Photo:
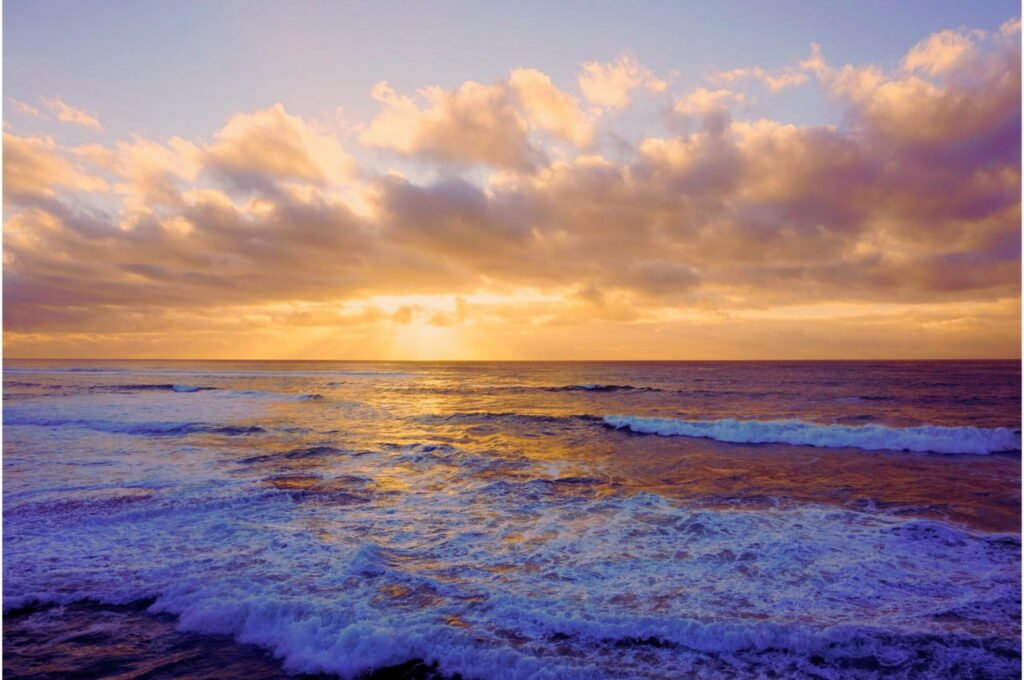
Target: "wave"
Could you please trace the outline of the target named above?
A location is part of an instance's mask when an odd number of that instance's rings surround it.
[[[228,390],[223,388],[185,384],[158,383],[156,384],[110,384],[91,386],[88,390],[104,392],[133,392],[137,391],[148,392],[160,392],[193,393],[211,391],[215,391],[225,396],[246,397],[292,400],[297,401],[319,401],[324,399],[323,395],[316,393],[293,394],[259,390]]]
[[[121,384],[101,385],[90,388],[96,390],[129,391],[171,391],[181,393],[191,393],[203,391],[210,391],[220,389],[213,387],[198,386],[183,384],[159,383],[161,384]]]
[[[191,574],[148,587],[129,587],[85,598],[82,591],[67,593],[57,590],[4,597],[5,618],[14,620],[44,612],[57,605],[174,616],[177,629],[201,635],[227,636],[239,643],[257,645],[282,661],[287,670],[298,673],[363,677],[421,658],[441,674],[424,677],[485,677],[498,679],[526,677],[586,678],[599,676],[614,663],[624,677],[643,677],[659,669],[664,677],[819,677],[872,678],[887,674],[903,677],[1016,677],[1020,667],[1019,642],[1007,634],[942,631],[940,626],[880,626],[874,623],[821,625],[797,620],[730,617],[717,620],[696,616],[664,616],[625,611],[600,598],[599,616],[584,616],[553,603],[548,596],[494,591],[486,607],[470,608],[435,604],[440,593],[460,594],[435,579],[409,571],[407,552],[368,541],[342,546],[330,564],[330,580],[346,583],[346,598],[299,596],[280,592],[259,579]],[[935,547],[929,534],[901,536],[916,529],[910,523],[874,535],[891,546],[907,540]],[[949,528],[950,536],[976,549],[999,549],[991,540]],[[527,644],[515,647],[494,645],[493,629]],[[1012,618],[1012,595],[1004,592],[991,603]],[[968,614],[954,609],[933,614],[938,621]],[[742,558],[720,557],[726,571]],[[1019,540],[999,550],[1009,555],[1019,550]],[[399,606],[428,602],[410,611]]]
[[[283,452],[273,453],[243,458],[237,462],[247,464],[270,462],[281,460],[310,459],[332,456],[344,453],[344,450],[329,446],[321,445],[302,448],[298,448]]]
[[[770,443],[835,448],[856,448],[866,450],[889,450],[952,454],[987,454],[1021,450],[1021,431],[1009,428],[992,428],[935,426],[931,425],[900,428],[877,425],[850,426],[844,425],[827,425],[796,420],[765,421],[725,419],[713,421],[704,421],[612,415],[603,418],[605,424],[616,429],[623,429],[642,434],[704,438],[733,443],[766,444]]]
[[[415,658],[424,658],[448,676],[499,678],[540,677],[597,678],[613,667],[621,677],[815,677],[872,678],[884,673],[905,677],[1014,677],[1020,663],[1018,618],[1020,535],[988,535],[929,520],[909,520],[809,506],[782,512],[753,513],[679,508],[661,495],[643,493],[603,496],[584,504],[575,493],[558,503],[554,515],[523,499],[530,489],[510,487],[479,502],[472,493],[408,494],[402,505],[373,505],[373,481],[393,460],[360,476],[323,477],[309,474],[270,477],[273,492],[238,486],[245,495],[209,499],[166,493],[159,506],[111,508],[101,517],[22,515],[8,527],[14,578],[6,577],[4,604],[7,615],[86,598],[174,615],[179,629],[258,645],[282,660],[289,672],[357,677]],[[293,501],[346,506],[330,515],[331,542],[290,521]],[[526,484],[554,488],[531,493],[551,498],[557,490],[602,486],[599,478],[565,476]],[[742,601],[764,581],[779,589],[753,601]],[[896,614],[876,603],[905,597],[906,610]],[[413,450],[447,454],[447,446],[423,445]],[[514,517],[512,522],[487,527],[491,517]],[[322,453],[312,449],[294,451],[300,457]],[[842,550],[860,559],[835,559]]]
[[[429,423],[447,423],[506,422],[538,425],[543,424],[570,424],[575,423],[600,422],[600,417],[586,414],[552,415],[540,413],[526,413],[514,411],[503,412],[483,411],[468,411],[443,414],[435,414],[418,417],[419,421]]]
[[[253,370],[212,369],[208,370],[197,369],[155,368],[134,369],[105,367],[88,368],[67,367],[3,367],[4,375],[66,374],[128,374],[142,376],[168,376],[173,375],[211,377],[240,378],[293,377],[364,377],[405,378],[416,374],[408,371],[360,370]]]
[[[663,390],[658,388],[648,387],[639,387],[627,384],[623,385],[615,384],[577,384],[542,388],[547,391],[560,392],[574,392],[578,391],[587,392],[659,392]]]
[[[252,425],[217,425],[199,422],[169,422],[165,421],[145,422],[124,422],[94,419],[24,418],[7,416],[4,421],[5,425],[49,427],[74,427],[109,433],[148,436],[180,436],[194,434],[217,434],[233,436],[263,433],[265,428]]]
[[[307,401],[320,401],[324,400],[324,395],[317,393],[307,393],[299,394],[259,390],[226,390],[222,392],[229,396],[235,396],[248,397],[262,399],[292,401],[304,402]]]

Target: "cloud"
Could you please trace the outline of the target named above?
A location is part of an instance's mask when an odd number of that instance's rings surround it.
[[[46,137],[26,137],[3,133],[3,174],[5,203],[35,203],[39,199],[48,199],[54,197],[58,187],[86,193],[106,191],[108,187],[102,179],[77,167],[66,158],[53,140]]]
[[[766,69],[760,66],[742,67],[724,71],[716,71],[707,76],[708,80],[715,83],[736,83],[748,80],[760,81],[773,92],[777,92],[787,88],[798,86],[809,82],[811,75],[818,73],[823,66],[824,62],[822,58],[819,45],[812,43],[811,48],[811,54],[797,64],[774,69]]]
[[[93,115],[81,109],[67,104],[58,97],[47,99],[43,98],[42,102],[45,108],[51,112],[59,121],[85,127],[96,130],[102,129],[102,126],[97,118]]]
[[[541,131],[578,146],[587,146],[593,135],[593,119],[580,108],[574,97],[558,89],[547,75],[537,70],[520,68],[512,70],[507,78],[488,85],[468,81],[452,91],[432,86],[420,89],[415,97],[400,95],[386,82],[377,83],[370,94],[382,105],[382,109],[361,134],[360,141],[369,146],[388,149],[403,155],[458,167],[485,166],[512,171],[529,172],[544,164],[547,156],[531,133]]]
[[[946,30],[932,35],[912,48],[903,59],[903,67],[908,71],[921,71],[932,76],[940,75],[953,68],[972,51],[977,41],[985,36],[983,31],[968,31],[962,30]]]
[[[860,68],[849,66],[838,69],[824,68],[822,82],[838,97],[844,100],[864,134],[895,144],[899,153],[931,162],[948,160],[959,165],[1016,159],[1019,164],[1020,114],[1020,33],[999,32],[990,34],[982,31],[945,31],[928,38],[912,48],[903,61],[903,71],[888,75],[873,67]]]
[[[110,169],[122,180],[114,187],[124,198],[124,209],[130,213],[147,214],[160,207],[182,208],[183,204],[180,193],[181,183],[196,180],[201,166],[201,151],[197,145],[180,137],[175,137],[162,143],[135,136],[129,141],[119,142],[114,152],[98,145],[79,149],[75,152],[102,167]]]
[[[509,75],[509,85],[518,97],[527,119],[533,127],[548,131],[579,146],[587,146],[593,135],[593,125],[591,120],[580,108],[576,99],[556,88],[549,77],[543,73],[534,69],[515,69]]]
[[[370,345],[392,331],[477,329],[516,347],[526,347],[511,328],[526,328],[540,337],[561,338],[562,328],[598,328],[629,349],[657,327],[686,347],[688,326],[707,341],[725,330],[756,333],[758,314],[783,338],[796,338],[795,309],[812,308],[828,323],[878,346],[880,337],[829,311],[850,304],[908,343],[912,334],[875,308],[893,305],[908,320],[967,347],[962,323],[942,326],[943,320],[964,319],[971,305],[989,306],[976,325],[993,348],[1018,337],[1020,286],[1020,32],[1012,22],[993,32],[962,31],[924,39],[890,70],[872,65],[830,66],[816,47],[795,69],[822,87],[843,111],[838,125],[794,125],[766,119],[734,119],[733,110],[749,101],[740,89],[702,87],[675,98],[673,111],[693,119],[685,132],[648,128],[611,149],[595,131],[601,120],[539,70],[519,69],[489,85],[468,81],[451,90],[427,88],[405,97],[383,82],[373,89],[381,109],[361,132],[361,143],[419,161],[427,172],[401,174],[356,164],[336,133],[279,106],[234,115],[208,140],[130,138],[116,143],[65,148],[47,137],[4,135],[6,329],[23,343],[49,333],[112,335],[186,326],[190,332],[273,338],[275,324],[364,328]],[[585,73],[634,72],[624,97],[635,87],[655,87],[635,61],[621,61]],[[437,296],[449,301],[439,306],[419,299],[386,305],[369,301],[382,297]],[[618,107],[618,95],[597,101],[581,83],[582,95],[595,104]]]
[[[36,118],[41,118],[45,114],[36,107],[10,96],[8,100],[14,108],[14,109],[23,114]]]
[[[600,106],[612,108],[624,108],[630,104],[629,93],[641,87],[655,93],[667,90],[667,83],[659,78],[651,71],[644,67],[632,55],[622,55],[615,61],[610,63],[588,62],[582,65],[579,80],[579,87],[586,99]]]
[[[464,166],[479,164],[527,172],[543,161],[543,154],[530,143],[527,121],[514,106],[507,87],[500,83],[489,85],[468,81],[455,90],[447,91],[437,87],[422,88],[419,92],[422,108],[415,98],[399,95],[385,82],[377,83],[371,94],[384,108],[371,122],[359,139],[366,145],[389,149],[408,156],[417,156],[438,162]]]
[[[688,114],[703,114],[713,110],[725,109],[734,104],[742,104],[745,99],[745,94],[741,92],[735,92],[727,89],[709,90],[705,88],[699,88],[676,100],[674,110],[679,113]]]
[[[747,67],[716,73],[708,78],[713,82],[719,82],[730,83],[747,79],[762,81],[771,91],[777,91],[806,83],[809,75],[798,71],[784,70],[772,72],[759,67]]]
[[[224,177],[236,188],[269,190],[274,182],[296,180],[321,185],[330,182],[340,182],[350,177],[354,169],[354,163],[335,137],[319,132],[300,118],[287,113],[282,104],[278,103],[266,110],[234,115],[215,136],[214,143],[204,150],[202,160],[204,167]]]

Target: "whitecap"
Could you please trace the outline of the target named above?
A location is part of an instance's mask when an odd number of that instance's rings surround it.
[[[989,454],[998,452],[1017,451],[1021,450],[1021,432],[1015,429],[928,425],[902,428],[879,425],[850,426],[846,425],[829,425],[796,420],[780,420],[772,421],[727,419],[706,421],[614,415],[602,419],[611,427],[643,434],[705,438],[732,443],[765,444],[771,443],[834,448],[855,448],[867,450],[897,450],[953,454]]]

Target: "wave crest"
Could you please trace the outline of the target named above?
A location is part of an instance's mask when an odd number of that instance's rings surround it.
[[[765,444],[770,443],[835,448],[856,448],[866,450],[889,450],[955,454],[986,454],[1021,450],[1021,432],[1010,428],[982,428],[963,426],[956,427],[931,425],[900,428],[877,425],[850,426],[846,425],[828,425],[795,420],[764,421],[727,419],[706,421],[612,415],[603,418],[605,424],[616,429],[626,429],[635,433],[703,438],[732,443]]]

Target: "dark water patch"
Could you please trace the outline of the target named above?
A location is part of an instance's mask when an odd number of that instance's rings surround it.
[[[641,387],[625,384],[580,384],[578,385],[571,385],[548,387],[540,388],[546,391],[557,392],[595,392],[599,393],[606,392],[661,392],[665,391],[659,388],[645,386]]]
[[[351,475],[328,478],[315,475],[293,474],[275,476],[263,480],[263,485],[277,490],[287,492],[293,501],[300,503],[312,503],[336,506],[360,505],[372,502],[375,490],[372,480],[366,477]]]
[[[527,424],[544,424],[555,425],[577,423],[598,423],[602,421],[601,417],[587,414],[559,415],[536,414],[516,412],[500,412],[481,411],[477,412],[458,412],[449,414],[424,416],[419,419],[427,423],[470,423],[513,422]]]
[[[3,392],[2,399],[5,401],[14,401],[32,398],[40,395],[28,392],[14,392],[6,390]]]
[[[605,640],[606,644],[609,643],[618,648],[634,648],[643,647],[659,649],[674,649],[680,647],[676,643],[653,636],[645,637],[629,637],[612,640]]]
[[[364,505],[372,502],[373,498],[368,496],[356,494],[344,491],[335,491],[312,489],[308,489],[300,492],[292,492],[291,496],[294,501],[301,503],[310,503],[318,505],[343,506]]]
[[[75,515],[81,517],[99,514],[106,515],[119,512],[150,500],[155,496],[151,491],[142,490],[137,493],[116,493],[92,497],[76,498],[67,498],[51,501],[16,504],[10,501],[5,502],[4,513],[11,518],[26,516],[38,517]]]
[[[376,670],[363,677],[362,680],[462,680],[462,675],[457,673],[448,677],[440,672],[436,661],[431,664],[426,663],[423,659],[414,659],[404,663]]]
[[[893,401],[897,398],[893,396],[875,395],[858,395],[856,396],[838,397],[836,401],[847,403],[854,403],[868,401]]]
[[[265,486],[284,491],[297,492],[296,498],[303,496],[328,496],[332,494],[346,494],[353,497],[357,495],[361,498],[360,502],[369,502],[371,496],[375,491],[375,485],[372,478],[360,475],[343,475],[332,477],[326,477],[310,474],[284,474],[266,478],[262,483]]]
[[[836,422],[842,424],[860,424],[873,422],[879,419],[876,416],[868,414],[857,414],[855,415],[841,416],[835,419]]]
[[[184,384],[163,383],[153,384],[139,383],[141,384],[110,384],[91,386],[89,390],[100,391],[130,392],[135,391],[168,391],[180,393],[191,393],[203,391],[212,391],[220,388],[201,386],[196,386]]]
[[[249,680],[279,680],[286,677],[304,680],[337,678],[333,675],[294,675],[285,671],[280,662],[259,647],[237,643],[228,636],[195,634],[177,631],[175,616],[146,612],[154,600],[148,599],[121,605],[101,604],[87,599],[67,605],[36,605],[6,612],[3,621],[3,677],[27,680],[43,680],[101,678],[188,678],[198,680],[224,680],[228,678],[245,678]],[[402,675],[403,667],[380,670],[394,672],[380,678],[441,678],[426,674],[430,667],[410,662],[404,665],[409,674]]]
[[[247,464],[264,463],[269,462],[289,460],[300,460],[315,459],[347,453],[344,449],[340,449],[332,446],[322,445],[297,448],[282,452],[266,454],[239,459],[237,462]]]
[[[203,432],[215,434],[221,434],[231,436],[256,434],[265,432],[264,428],[257,426],[222,426],[220,427],[203,425],[196,428],[192,431],[199,432]]]
[[[580,477],[569,477],[557,479],[503,479],[487,484],[480,489],[480,494],[485,497],[509,499],[520,499],[528,504],[540,502],[555,501],[560,503],[592,500],[609,496],[620,492],[621,487],[619,483]]]

